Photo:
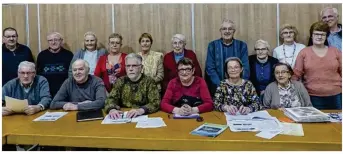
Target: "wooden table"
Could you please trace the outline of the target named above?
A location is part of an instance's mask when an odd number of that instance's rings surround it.
[[[122,124],[102,125],[100,121],[80,122],[76,122],[76,112],[71,112],[55,122],[33,122],[32,120],[41,115],[27,116],[16,116],[3,117],[3,129],[6,125],[5,131],[13,126],[21,124],[20,128],[14,130],[7,133],[7,144],[36,144],[48,146],[90,147],[128,149],[155,150],[245,150],[243,151],[256,150],[317,150],[342,151],[342,131],[341,123],[311,123],[303,124],[305,137],[278,135],[270,140],[256,137],[256,132],[242,132],[236,133],[232,132],[228,129],[216,138],[212,138],[192,135],[188,134],[193,130],[205,122],[220,124],[226,124],[226,120],[223,113],[213,111],[213,112],[201,114],[204,118],[204,122],[197,122],[193,119],[181,120],[168,119],[167,113],[159,112],[148,116],[151,117],[162,117],[168,127],[144,129],[140,128],[135,128],[136,123]],[[267,111],[273,116],[280,117],[284,117],[283,112],[276,110]]]

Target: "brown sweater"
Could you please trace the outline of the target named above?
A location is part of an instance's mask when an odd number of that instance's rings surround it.
[[[329,46],[327,53],[324,57],[320,57],[316,55],[312,49],[312,46],[305,48],[298,54],[294,69],[293,79],[298,80],[302,78],[304,84],[310,96],[331,96],[336,95],[342,92],[341,88],[342,86],[342,82],[341,77],[342,73],[342,53],[337,49]]]

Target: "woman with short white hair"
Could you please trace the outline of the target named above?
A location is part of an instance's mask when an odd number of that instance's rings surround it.
[[[270,53],[270,46],[268,42],[264,40],[261,39],[256,41],[254,48],[256,54],[249,56],[250,75],[250,79],[249,79],[253,84],[256,89],[257,93],[260,97],[264,97],[263,96],[264,91],[268,84],[274,81],[275,81],[275,79],[272,72],[273,65],[277,63],[278,61],[279,60],[267,54]]]
[[[186,44],[186,40],[184,35],[182,34],[175,34],[172,38],[172,45],[173,49],[172,51],[167,53],[164,57],[163,63],[164,69],[164,77],[162,87],[162,92],[164,93],[170,80],[178,76],[177,67],[177,65],[178,61],[185,57],[191,59],[193,62],[195,67],[195,71],[194,75],[197,76],[202,77],[202,72],[198,61],[195,52],[191,50],[185,49]]]
[[[301,44],[296,42],[297,40],[298,31],[296,27],[292,25],[288,24],[283,24],[279,31],[279,39],[282,44],[274,49],[273,53],[273,57],[277,59],[281,62],[289,64],[293,68],[294,68],[295,62],[298,54],[302,49],[306,47],[305,45]]]

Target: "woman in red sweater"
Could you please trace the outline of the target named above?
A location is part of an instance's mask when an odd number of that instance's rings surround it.
[[[104,83],[108,93],[109,92],[110,92],[112,88],[112,86],[115,82],[117,78],[121,77],[126,75],[125,66],[125,58],[127,54],[120,51],[122,44],[122,37],[120,34],[114,33],[109,36],[109,44],[108,42],[109,48],[109,54],[101,56],[98,61],[94,74],[94,75],[99,77],[102,78]]]
[[[186,57],[192,60],[194,64],[195,71],[195,75],[201,77],[202,77],[202,72],[198,61],[195,53],[194,51],[185,49],[186,42],[185,37],[184,35],[180,34],[175,34],[172,39],[172,41],[173,51],[170,52],[165,55],[164,58],[163,64],[164,68],[164,78],[162,84],[162,94],[164,93],[170,80],[178,76],[177,69],[177,64],[179,60],[185,57]]]
[[[204,79],[198,76],[194,76],[195,69],[192,60],[188,58],[182,58],[177,65],[178,76],[170,81],[164,96],[161,102],[161,110],[169,113],[173,113],[181,115],[187,115],[199,113],[208,112],[213,110],[213,102],[209,93],[208,88]]]

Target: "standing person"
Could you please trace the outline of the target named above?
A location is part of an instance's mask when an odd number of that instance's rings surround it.
[[[238,39],[234,39],[234,35],[236,30],[235,23],[230,20],[224,19],[219,30],[221,34],[221,38],[213,41],[209,43],[207,53],[205,68],[205,79],[209,88],[211,95],[213,95],[219,85],[221,81],[225,79],[225,75],[224,64],[226,59],[230,57],[238,57],[242,61],[243,67],[243,78],[247,80],[249,79],[250,73],[248,57],[248,49],[246,43]]]
[[[34,61],[31,50],[26,46],[22,44],[18,43],[18,34],[15,28],[9,27],[8,27],[3,30],[3,34],[2,55],[2,86],[4,86],[8,81],[17,77],[17,68],[20,62],[25,61],[34,62]]]
[[[68,71],[70,63],[73,57],[73,53],[71,51],[67,50],[62,47],[63,43],[63,37],[60,33],[56,32],[53,32],[47,35],[47,39],[49,47],[38,54],[37,61],[37,74],[43,76],[47,79],[49,83],[50,91],[52,98],[54,97],[57,92],[60,88],[64,81],[64,80],[68,78]]]
[[[285,24],[280,28],[279,33],[280,38],[279,39],[282,44],[274,49],[273,53],[273,57],[277,59],[281,62],[289,64],[293,69],[294,67],[297,56],[302,49],[306,47],[305,45],[301,44],[296,42],[297,40],[298,31],[296,27],[292,25],[288,24]]]

